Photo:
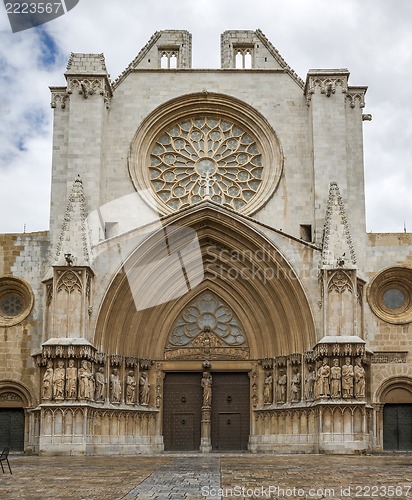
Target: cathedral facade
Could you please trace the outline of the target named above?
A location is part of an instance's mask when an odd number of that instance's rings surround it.
[[[367,87],[350,86],[348,69],[313,69],[301,80],[261,31],[225,31],[221,37],[221,69],[199,70],[191,68],[191,35],[185,31],[157,31],[121,75],[111,82],[103,54],[72,54],[68,63],[65,87],[50,87],[54,122],[50,231],[0,236],[0,443],[27,452],[49,454],[133,454],[169,451],[237,451],[293,453],[360,453],[412,449],[412,235],[366,233],[362,125],[372,118],[363,112]]]

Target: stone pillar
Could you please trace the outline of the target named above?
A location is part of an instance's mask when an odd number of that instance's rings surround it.
[[[201,438],[200,451],[203,453],[209,453],[212,451],[211,438],[211,406],[203,406],[201,412],[202,413],[201,420]]]

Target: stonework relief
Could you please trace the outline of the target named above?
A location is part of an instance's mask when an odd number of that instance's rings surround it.
[[[150,403],[150,386],[147,372],[143,371],[140,376],[139,383],[139,388],[140,404],[143,406],[148,406]]]
[[[206,291],[191,301],[173,324],[171,332],[166,348],[165,356],[170,359],[182,356],[186,359],[202,359],[206,356],[210,359],[215,359],[221,357],[235,359],[243,359],[248,356],[248,347],[246,336],[234,311],[219,297],[211,291]]]

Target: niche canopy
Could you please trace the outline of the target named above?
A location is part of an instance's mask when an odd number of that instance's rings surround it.
[[[229,97],[216,94],[201,93],[183,97],[169,102],[155,110],[140,126],[132,142],[129,157],[129,171],[135,187],[150,205],[163,215],[169,214],[207,199],[240,213],[252,214],[265,204],[276,189],[282,171],[283,159],[279,142],[275,133],[265,118],[245,103]]]

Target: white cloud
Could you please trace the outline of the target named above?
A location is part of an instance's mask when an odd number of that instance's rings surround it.
[[[63,75],[70,52],[104,52],[111,77],[115,79],[143,47],[154,31],[164,29],[186,29],[193,34],[193,67],[220,67],[220,33],[228,29],[262,29],[290,65],[304,79],[309,68],[346,67],[351,71],[350,85],[369,85],[366,112],[373,114],[374,121],[364,124],[365,148],[365,173],[367,185],[367,229],[375,231],[401,231],[405,220],[408,230],[412,230],[412,208],[409,194],[412,189],[411,127],[412,103],[408,94],[412,68],[412,33],[410,29],[412,6],[410,0],[398,0],[395,5],[385,0],[349,0],[332,2],[325,0],[262,0],[254,5],[245,0],[182,0],[172,3],[162,0],[126,0],[116,3],[93,0],[80,0],[79,4],[66,15],[43,26],[58,46],[59,52],[55,63],[44,65],[44,51],[48,48],[42,41],[40,28],[12,34],[3,8],[0,5],[0,86],[0,232],[20,232],[26,222],[28,231],[46,229],[48,225],[52,114],[48,86],[65,84]]]

